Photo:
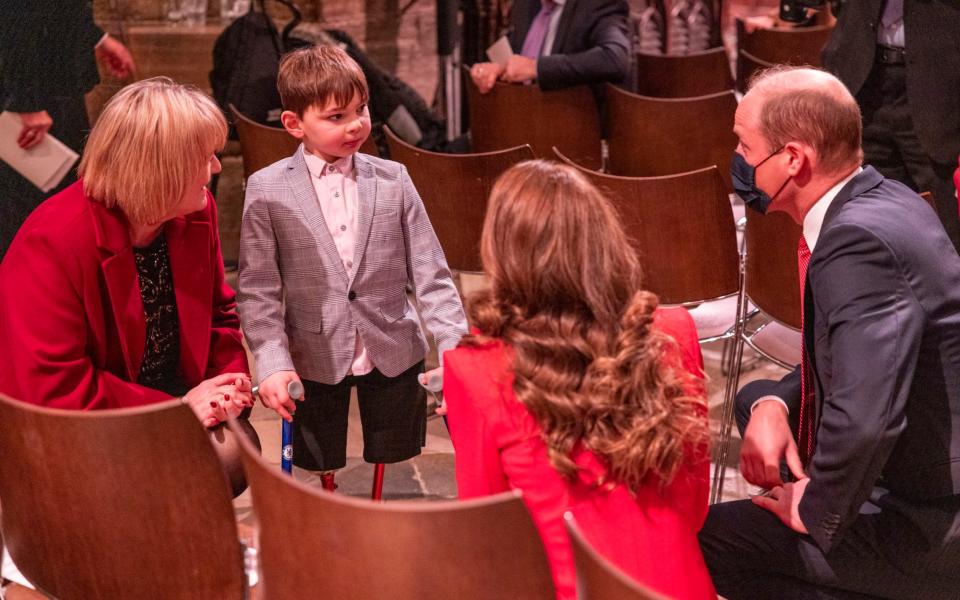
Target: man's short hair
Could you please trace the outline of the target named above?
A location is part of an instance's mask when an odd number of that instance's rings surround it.
[[[291,111],[302,117],[304,112],[312,106],[322,107],[328,103],[331,98],[340,106],[347,106],[357,93],[364,102],[369,98],[368,86],[363,72],[359,65],[341,48],[331,45],[319,45],[296,50],[286,55],[281,61],[277,85],[284,109]]]
[[[227,134],[227,123],[220,109],[209,96],[195,88],[179,84],[165,77],[156,77],[128,85],[109,100],[90,133],[78,171],[83,180],[84,193],[90,198],[110,208],[118,207],[132,224],[144,225],[161,223],[181,201],[188,184],[194,180],[216,152],[223,148]]]
[[[760,72],[751,79],[748,91],[763,94],[759,116],[761,133],[772,149],[780,148],[790,141],[799,141],[810,145],[816,152],[826,171],[843,168],[854,162],[862,162],[862,117],[856,100],[838,79],[824,71],[808,67],[777,66]]]

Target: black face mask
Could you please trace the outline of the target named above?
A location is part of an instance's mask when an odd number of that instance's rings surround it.
[[[785,148],[781,147],[766,157],[755,166],[749,165],[740,153],[734,152],[731,168],[731,175],[734,190],[746,205],[759,212],[765,213],[772,200],[770,196],[756,186],[755,181],[755,173],[757,169],[773,156],[781,152]],[[778,195],[789,180],[788,178],[774,196]]]

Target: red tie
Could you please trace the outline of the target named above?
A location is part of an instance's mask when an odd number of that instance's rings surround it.
[[[815,415],[815,387],[814,376],[809,364],[805,346],[805,337],[802,333],[801,342],[801,399],[798,420],[798,448],[801,461],[806,468],[813,454],[815,438],[815,429],[814,425]],[[801,325],[803,330],[804,306],[804,296],[808,264],[811,256],[811,252],[803,236],[801,234],[798,246],[798,262],[800,282],[801,306]]]

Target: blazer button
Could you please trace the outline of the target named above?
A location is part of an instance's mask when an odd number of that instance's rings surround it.
[[[348,294],[348,300],[351,301],[355,300],[356,296],[356,292],[351,290]]]

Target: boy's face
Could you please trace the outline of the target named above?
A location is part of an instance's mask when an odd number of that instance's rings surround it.
[[[299,118],[293,111],[284,111],[281,116],[281,121],[289,133],[303,142],[306,150],[328,162],[332,162],[356,152],[370,134],[371,126],[367,103],[356,92],[352,100],[345,106],[338,106],[333,97],[323,105],[310,106]]]

